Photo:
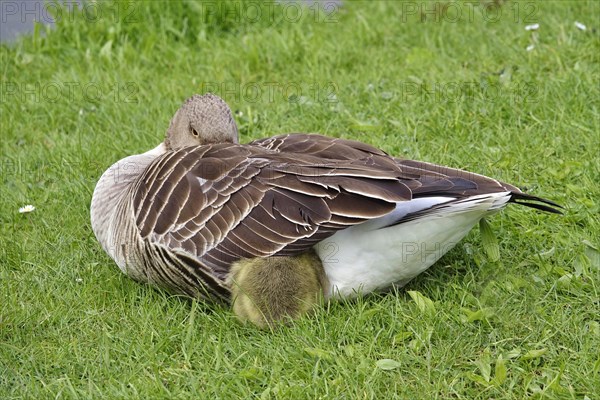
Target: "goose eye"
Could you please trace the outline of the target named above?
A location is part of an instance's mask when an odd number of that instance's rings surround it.
[[[191,125],[190,127],[190,131],[193,136],[198,137],[199,135],[199,134]]]

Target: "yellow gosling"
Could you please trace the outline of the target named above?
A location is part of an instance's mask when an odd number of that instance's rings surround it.
[[[228,280],[232,292],[233,310],[237,317],[244,322],[248,321],[261,328],[266,328],[272,326],[276,323],[287,322],[300,317],[315,307],[323,297],[323,289],[327,287],[327,279],[320,259],[315,252],[311,251],[297,256],[258,258],[241,260],[233,264]]]

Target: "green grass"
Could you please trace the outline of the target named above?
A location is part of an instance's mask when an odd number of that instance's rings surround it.
[[[304,10],[298,22],[279,7],[252,22],[253,15],[233,21],[220,10],[213,16],[196,3],[106,3],[94,19],[75,11],[52,31],[38,32],[15,43],[1,46],[0,273],[0,398],[207,398],[523,399],[595,399],[600,391],[600,263],[599,78],[599,2],[572,2],[502,2],[498,21],[483,18],[479,4],[470,13],[465,1],[443,10],[441,3],[351,2],[327,15]],[[267,332],[240,325],[229,310],[174,297],[126,278],[100,248],[89,227],[89,203],[96,180],[109,165],[127,155],[145,151],[161,141],[173,113],[186,97],[209,88],[223,96],[237,113],[242,142],[287,131],[309,131],[370,142],[392,154],[468,169],[511,182],[566,206],[565,216],[547,215],[514,205],[490,221],[500,245],[500,262],[487,258],[477,229],[432,268],[398,292],[329,305],[290,326]],[[439,10],[424,20],[411,6]],[[26,203],[38,208],[28,215],[17,212]],[[523,29],[531,22],[541,23],[536,34]],[[587,31],[578,30],[573,22],[585,22]],[[457,5],[463,16],[455,20]]]

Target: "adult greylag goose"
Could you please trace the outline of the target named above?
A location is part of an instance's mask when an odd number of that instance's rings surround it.
[[[91,224],[98,241],[123,272],[136,280],[165,288],[174,293],[225,303],[253,288],[267,296],[262,300],[251,298],[238,302],[241,311],[250,303],[271,302],[279,296],[294,296],[309,305],[314,303],[311,297],[273,289],[279,283],[308,287],[307,292],[322,291],[324,298],[353,296],[404,284],[429,267],[466,235],[477,222],[512,202],[559,214],[557,203],[524,193],[516,187],[482,175],[429,163],[395,158],[376,148],[363,143],[313,134],[286,134],[239,145],[237,127],[227,103],[213,94],[189,98],[174,115],[163,143],[145,153],[124,158],[113,165],[102,175],[95,189],[91,204]],[[290,274],[277,275],[276,267],[291,264]],[[286,307],[303,312],[308,308],[294,304]],[[261,325],[245,311],[238,312]],[[246,287],[242,281],[255,282]]]

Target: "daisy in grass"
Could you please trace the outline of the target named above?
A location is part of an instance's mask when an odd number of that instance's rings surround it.
[[[19,209],[19,213],[23,214],[24,213],[29,213],[33,212],[36,208],[32,205],[25,205],[24,207],[20,207]]]

